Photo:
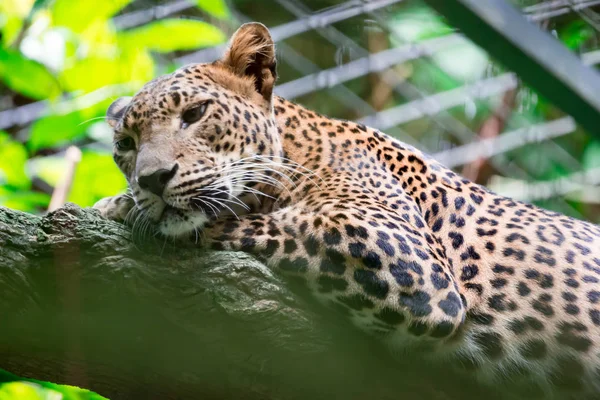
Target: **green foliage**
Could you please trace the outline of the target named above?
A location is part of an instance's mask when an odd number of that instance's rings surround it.
[[[411,6],[403,12],[393,16],[390,21],[394,29],[395,36],[399,36],[403,42],[419,42],[424,40],[443,36],[452,33],[453,29],[444,22],[440,15],[424,5],[417,4],[416,6]]]
[[[123,192],[127,186],[126,181],[122,174],[113,160],[111,154],[94,152],[95,151],[85,151],[76,171],[72,189],[68,200],[77,204],[93,204],[102,198],[114,195],[116,193]]]
[[[139,86],[146,82],[154,77],[154,65],[151,55],[144,49],[137,49],[132,46],[130,47],[123,46],[115,48],[115,52],[119,54],[118,58],[98,56],[92,55],[84,59],[78,61],[68,68],[64,70],[61,76],[63,87],[68,91],[82,91],[88,93],[94,90],[110,85],[130,83],[135,83]],[[90,76],[96,78],[90,80]]]
[[[60,88],[56,79],[43,65],[38,62],[28,59],[18,52],[7,49],[0,48],[0,77],[7,86],[13,90],[33,99],[41,99],[54,98],[60,94]],[[19,74],[14,72],[19,70]]]
[[[50,195],[44,193],[27,190],[17,190],[6,185],[2,185],[0,188],[0,205],[10,208],[28,212],[35,212],[41,209],[45,209],[48,205],[50,200]]]
[[[27,188],[30,184],[30,180],[25,171],[25,167],[28,157],[27,151],[22,144],[12,140],[10,138],[5,132],[0,131],[0,183],[16,188]]]
[[[33,123],[30,134],[30,139],[27,144],[30,150],[34,152],[44,148],[59,147],[73,140],[81,138],[86,132],[86,127],[80,123],[82,119],[79,112],[74,112],[63,115],[50,115],[39,120]]]
[[[587,41],[595,37],[595,32],[592,26],[583,20],[575,20],[566,26],[561,32],[559,36],[562,42],[569,48],[573,50],[577,50],[581,48]]]
[[[229,19],[231,16],[229,9],[226,4],[224,0],[196,0],[197,6],[216,18],[223,19]]]
[[[108,86],[101,90],[63,103],[54,109],[52,113],[45,117],[39,119],[32,124],[27,146],[30,151],[35,152],[45,148],[58,148],[88,135],[91,124],[99,119],[103,120],[104,113],[115,97],[129,94],[130,86]]]
[[[34,0],[2,0],[0,3],[0,30],[2,41],[2,45],[7,46],[12,44],[17,38],[23,26],[25,18],[27,17],[34,3]]]
[[[8,207],[25,211],[33,211],[38,207],[47,205],[50,198],[47,194],[31,191],[31,180],[26,172],[28,159],[28,154],[24,145],[11,139],[5,132],[0,131],[0,204],[4,205]]]
[[[205,22],[192,20],[172,19],[163,19],[129,31],[121,33],[118,38],[129,47],[141,46],[159,52],[170,52],[178,50],[188,50],[200,47],[213,46],[221,43],[226,39],[223,33],[217,28]]]
[[[585,170],[600,168],[600,141],[591,141],[587,146],[584,153],[583,158],[583,165]]]
[[[30,379],[26,379],[20,378],[4,370],[0,370],[0,400],[82,400],[106,400],[106,398],[88,390],[81,389],[73,386],[63,385],[59,385],[52,383]]]
[[[103,22],[114,15],[120,10],[128,4],[132,0],[104,0],[92,3],[85,1],[63,0],[55,0],[51,11],[53,23],[57,26],[62,26],[68,28],[74,33],[81,33],[87,29],[91,25],[97,22]]]
[[[419,81],[430,85],[433,82],[438,90],[448,90],[457,86],[463,82],[471,82],[481,79],[485,70],[489,65],[489,59],[485,52],[468,40],[457,38],[453,44],[444,49],[434,52],[429,59],[415,61],[414,77],[415,81],[420,88]],[[411,6],[404,12],[394,16],[390,22],[395,33],[391,38],[394,43],[398,45],[409,43],[418,43],[427,40],[447,36],[453,33],[454,29],[447,25],[440,16],[424,5]]]

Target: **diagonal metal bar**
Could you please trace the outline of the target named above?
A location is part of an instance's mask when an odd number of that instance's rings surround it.
[[[388,84],[399,95],[412,101],[407,105],[391,114],[403,115],[402,110],[408,110],[411,115],[416,116],[410,111],[417,109],[416,117],[422,116],[420,105],[426,105],[432,110],[437,110],[433,114],[427,113],[433,123],[440,129],[457,138],[464,143],[473,141],[478,135],[442,107],[436,103],[436,97],[422,91],[407,80],[400,79],[393,71],[387,69],[379,73],[380,78]],[[329,25],[315,30],[324,38],[337,46],[348,47],[352,52],[360,57],[368,56],[369,52],[333,26]],[[523,170],[514,163],[503,162],[502,157],[496,157],[490,161],[497,170],[509,176],[525,176],[530,178],[530,174]],[[298,17],[304,17],[309,11],[300,0],[277,0],[281,5]],[[389,29],[385,16],[380,15],[380,10],[368,12],[368,15],[381,25],[380,26],[387,29],[389,34],[401,43],[402,40],[393,29]],[[400,135],[404,141],[414,141],[414,138],[401,131]],[[400,125],[392,125],[384,129],[390,134],[390,129],[399,129]],[[369,113],[374,120],[378,119],[375,113]],[[467,100],[464,96],[453,98],[455,99]],[[443,93],[438,96],[448,99]],[[455,100],[453,104],[460,105]],[[422,101],[427,98],[426,104]],[[421,142],[419,147],[424,148]],[[384,121],[375,122],[376,124]]]
[[[297,71],[305,75],[312,73],[316,73],[319,69],[318,67],[290,46],[285,43],[282,43],[277,46],[277,50],[283,60],[291,66]],[[339,85],[334,88],[333,96],[339,101],[347,107],[353,109],[359,116],[366,112],[375,112],[370,104],[345,86],[343,85]]]
[[[134,11],[114,17],[112,21],[117,29],[126,29],[141,25],[152,21],[161,19],[173,14],[192,8],[196,7],[192,1],[186,0],[178,0],[171,2],[162,4],[142,10]]]
[[[520,200],[530,202],[550,199],[556,197],[564,196],[575,191],[589,190],[591,187],[600,186],[600,167],[576,172],[563,177],[548,181],[529,182],[517,181],[509,181],[493,185],[492,189],[510,197]],[[594,195],[596,201],[599,199]]]
[[[553,11],[569,5],[569,0],[547,0],[549,1],[544,1],[524,7],[520,10],[524,13],[529,13],[542,12]],[[585,7],[590,3],[592,3],[596,0],[574,0],[570,3],[580,6]]]
[[[541,3],[537,5],[525,8],[521,11],[525,13],[525,17],[529,20],[535,22],[543,21],[552,18],[586,9],[600,4],[600,0],[588,0],[572,2],[571,4],[566,0],[559,0],[546,3]]]
[[[382,111],[375,115],[364,118],[360,121],[367,125],[383,130],[395,125],[438,113],[441,110],[447,109],[464,104],[465,99],[483,98],[506,92],[517,87],[517,80],[514,74],[510,73],[506,74],[476,82],[470,85],[466,85],[458,88],[434,94],[425,98],[416,100]]]
[[[472,141],[477,138],[477,134],[455,118],[441,107],[435,103],[435,98],[423,92],[409,82],[401,79],[389,69],[379,72],[380,77],[397,93],[411,101],[406,108],[414,116],[410,109],[419,109],[419,105],[425,105],[438,112],[429,115],[433,123],[443,130],[458,138],[463,143]],[[369,56],[369,52],[333,26],[330,25],[315,29],[322,37],[337,46],[348,47],[352,52],[360,57]],[[515,164],[505,163],[499,156],[490,161],[498,171],[502,171],[508,176],[515,176],[530,179],[530,175]],[[306,16],[311,11],[299,0],[277,0],[282,6],[299,18]],[[372,11],[367,14],[383,27],[387,27],[385,18],[379,15],[379,11]],[[414,139],[405,132],[400,131],[399,134],[405,142],[412,142],[415,146],[423,148],[423,143],[417,144]],[[390,134],[390,129],[399,129],[400,125],[392,125],[384,129]],[[426,98],[429,104],[418,103]],[[392,113],[402,115],[402,109]],[[395,37],[395,33],[392,29],[389,34]],[[374,118],[375,113],[366,113]],[[462,97],[458,97],[461,102],[466,98]],[[417,111],[417,116],[423,114]],[[448,96],[440,95],[447,98]],[[397,40],[402,40],[396,37]]]
[[[593,27],[597,32],[600,32],[600,19],[598,18],[598,14],[594,12],[591,8],[578,8],[578,4],[575,1],[571,0],[569,2],[569,7],[582,18],[583,21],[587,22],[589,26]]]
[[[464,143],[471,142],[479,138],[476,134],[446,111],[439,111],[437,114],[429,115],[434,122],[438,123],[442,122],[453,136],[457,137]],[[515,162],[508,162],[505,157],[505,154],[497,154],[496,157],[490,158],[489,162],[498,171],[508,176],[521,177],[531,181],[532,175],[527,166],[523,166]],[[572,162],[572,157],[561,147],[552,140],[545,140],[541,137],[545,134],[550,135],[553,131],[543,128],[534,128],[538,133],[538,137],[543,148],[547,148],[552,150],[552,154],[559,154],[562,159],[567,159]],[[406,82],[399,86],[393,85],[397,88],[407,86],[408,92],[415,92],[418,98],[432,100],[436,98],[423,93],[417,88]],[[581,216],[581,214],[568,203],[561,199],[562,205],[569,214],[575,216]],[[368,13],[383,26],[386,26],[384,18],[379,15],[379,11]],[[581,169],[581,165],[575,161],[576,166],[569,162],[572,170],[577,170]],[[395,33],[395,31],[390,30],[390,35],[395,36],[397,40],[401,40]],[[568,134],[574,129],[563,129],[563,134]],[[452,100],[452,97],[439,93],[448,100]],[[458,160],[464,156],[457,154]],[[414,94],[408,98],[415,99]],[[390,75],[387,70],[384,75]],[[438,110],[441,108],[436,106]]]
[[[318,66],[298,52],[292,47],[284,42],[277,44],[277,51],[283,60],[302,75],[306,75],[320,71]],[[349,108],[354,109],[359,116],[364,112],[375,112],[372,108],[370,104],[343,85],[339,85],[334,88],[333,95],[336,99]],[[252,19],[236,10],[232,10],[236,20],[249,23]]]
[[[505,153],[531,143],[537,143],[568,134],[576,129],[576,125],[571,117],[564,117],[553,121],[519,129],[510,132],[506,132],[496,138],[477,141],[460,146],[435,154],[434,158],[443,164],[451,168],[461,165],[467,164],[481,158],[490,158],[497,155]]]
[[[354,56],[363,57],[370,57],[371,53],[332,25],[327,26],[314,29],[319,35],[339,48],[348,48]],[[403,79],[389,69],[385,69],[379,72],[379,77],[396,93],[402,97],[412,100],[421,99],[428,96],[405,79]],[[432,121],[440,129],[448,132],[459,139],[463,142],[471,140],[477,135],[469,129],[469,128],[454,118],[447,112],[440,110],[440,112],[433,115]],[[310,9],[300,0],[277,0],[277,2],[297,17],[302,18],[310,14]],[[370,11],[367,15],[374,18],[381,26],[387,28],[387,24],[384,18],[379,17],[377,13],[382,11]],[[462,35],[458,37],[453,35],[449,35],[448,47],[461,41]],[[406,132],[402,132],[403,140],[407,141],[410,140],[414,141],[414,138],[408,136]],[[375,115],[375,110],[364,110],[362,115]],[[397,130],[401,128],[397,125],[386,129],[396,129]],[[389,32],[391,36],[394,32]]]
[[[427,40],[418,44],[412,44],[390,49],[365,57],[351,61],[343,65],[325,70],[279,85],[277,93],[284,97],[293,98],[315,91],[326,88],[330,88],[336,85],[367,74],[373,72],[380,72],[394,65],[435,53],[452,45],[460,43],[461,36],[455,34]]]
[[[352,0],[331,8],[300,19],[271,28],[270,29],[272,37],[276,41],[281,41],[291,37],[311,30],[321,26],[325,26],[398,3],[403,0],[372,0],[366,3],[361,1]],[[214,61],[223,51],[225,47],[224,45],[198,51],[175,59],[175,62],[183,64]]]
[[[502,0],[425,0],[428,4],[446,17],[453,24],[460,29],[472,40],[517,73],[526,82],[564,111],[572,116],[589,132],[600,138],[600,77],[597,72],[587,67],[573,54],[548,33],[542,31],[525,19],[518,10]]]
[[[44,115],[48,108],[47,102],[38,102],[4,111],[0,111],[0,129],[5,129],[15,125],[24,125]],[[409,45],[400,48],[388,50],[387,55],[391,55],[396,58],[395,63],[411,58],[410,55],[415,56],[421,51],[425,54],[433,49],[427,49],[429,45],[426,41],[417,45]],[[383,67],[377,65],[377,63],[370,65],[368,59],[360,61],[368,70],[362,71],[361,75]],[[311,75],[313,78],[300,78],[303,79],[313,79],[320,76],[318,79],[321,83],[317,85],[317,89],[327,87],[327,79],[318,73]],[[584,62],[591,63],[599,62],[600,56],[596,56],[595,52],[591,52],[586,56],[584,53]],[[436,40],[447,41],[446,45],[451,45],[461,36],[457,35],[450,35]],[[358,12],[356,8],[356,2],[352,1],[345,4],[342,10],[346,12],[351,9],[353,13]],[[332,14],[335,16],[336,12],[340,11],[341,6],[337,6],[325,12],[319,13],[312,15],[327,15]],[[369,14],[373,15],[373,10],[376,10],[378,6],[388,5],[394,2],[388,1],[385,3],[377,2],[371,5]],[[451,131],[457,134],[462,132],[459,126],[453,126],[457,124],[452,123]],[[389,60],[384,60],[382,64],[394,64]],[[394,84],[391,82],[398,90],[402,85]],[[465,136],[461,139],[464,141],[471,139]],[[445,123],[454,122],[444,118]],[[325,72],[325,76],[331,76],[331,73]],[[307,89],[300,88],[305,94]],[[423,44],[426,49],[419,49]],[[434,42],[432,47],[437,47]],[[390,75],[384,73],[385,77]],[[351,71],[345,70],[348,72],[357,73]],[[338,78],[333,77],[334,81]],[[281,91],[281,86],[285,85],[278,86]],[[310,84],[314,84],[313,80]],[[214,52],[214,49],[209,50]]]

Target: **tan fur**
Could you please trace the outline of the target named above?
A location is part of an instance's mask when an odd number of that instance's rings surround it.
[[[266,99],[270,99],[275,81],[275,78],[269,69],[275,66],[275,54],[274,43],[268,30],[264,25],[256,23],[249,23],[241,26],[232,37],[229,48],[221,60],[217,64],[228,69],[236,75],[242,77],[248,77],[255,81],[260,78],[262,82],[262,94]],[[248,71],[253,63],[258,63],[257,69],[260,70],[261,77],[248,75]]]
[[[226,65],[235,73],[239,75],[244,75],[249,64],[256,59],[257,55],[263,55],[269,65],[274,62],[275,56],[273,47],[274,45],[268,29],[261,24],[252,23],[242,25],[234,34],[230,42],[230,46],[221,61],[225,65]]]
[[[258,102],[264,102],[264,98],[260,94],[256,92],[253,78],[248,76],[242,76],[234,74],[231,69],[226,67],[224,64],[219,63],[213,65],[207,66],[210,70],[210,76],[220,85],[236,93],[246,99]]]
[[[444,363],[452,369],[468,368],[480,377],[501,385],[502,392],[516,391],[515,398],[531,399],[534,392],[546,399],[598,399],[600,392],[600,227],[497,195],[461,177],[415,149],[377,130],[356,123],[331,119],[271,94],[275,75],[274,48],[269,33],[261,24],[250,24],[238,30],[225,57],[216,63],[188,66],[145,86],[121,114],[123,101],[108,110],[121,120],[115,142],[128,135],[136,139],[136,147],[115,146],[115,160],[129,181],[138,214],[165,236],[180,237],[201,231],[213,248],[245,251],[261,258],[278,273],[295,275],[306,281],[318,298],[341,309],[357,326],[381,338],[393,348]],[[97,207],[110,219],[128,214],[132,202],[103,200]],[[206,112],[194,122],[184,123],[185,111],[206,103]],[[141,183],[160,171],[171,172],[159,189]]]

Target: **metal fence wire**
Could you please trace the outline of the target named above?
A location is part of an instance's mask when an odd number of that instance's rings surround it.
[[[357,120],[388,133],[429,153],[448,166],[502,194],[533,202],[579,218],[599,221],[600,183],[600,163],[583,164],[583,148],[590,143],[590,136],[570,116],[563,113],[524,84],[516,74],[503,67],[502,60],[494,60],[426,5],[419,0],[352,0],[346,1],[320,0],[237,0],[228,2],[234,18],[229,22],[220,22],[222,30],[232,33],[243,21],[261,21],[269,27],[276,42],[280,68],[277,94],[331,116]],[[560,37],[560,29],[575,20],[588,36],[583,45],[575,49],[584,64],[593,67],[600,62],[600,0],[558,0],[538,1],[512,0],[532,26]],[[113,20],[119,29],[128,29],[157,19],[194,16],[194,1],[181,0],[157,2],[137,0]],[[16,125],[25,126],[43,114],[47,104],[39,102],[0,111],[0,129]],[[165,63],[183,64],[213,61],[221,55],[224,46],[185,53],[162,55]],[[548,174],[549,165],[556,175]],[[573,207],[573,198],[579,206]]]

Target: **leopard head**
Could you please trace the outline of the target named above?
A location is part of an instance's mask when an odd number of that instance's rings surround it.
[[[256,192],[252,171],[259,165],[258,160],[268,160],[283,155],[273,112],[273,89],[276,78],[276,63],[274,43],[266,27],[258,23],[248,23],[239,28],[232,38],[228,49],[220,60],[210,63],[185,66],[168,75],[160,77],[146,84],[135,96],[116,100],[107,110],[107,119],[114,131],[114,159],[127,179],[139,212],[165,236],[180,236],[201,228],[212,219],[230,212],[243,213],[244,197]]]

